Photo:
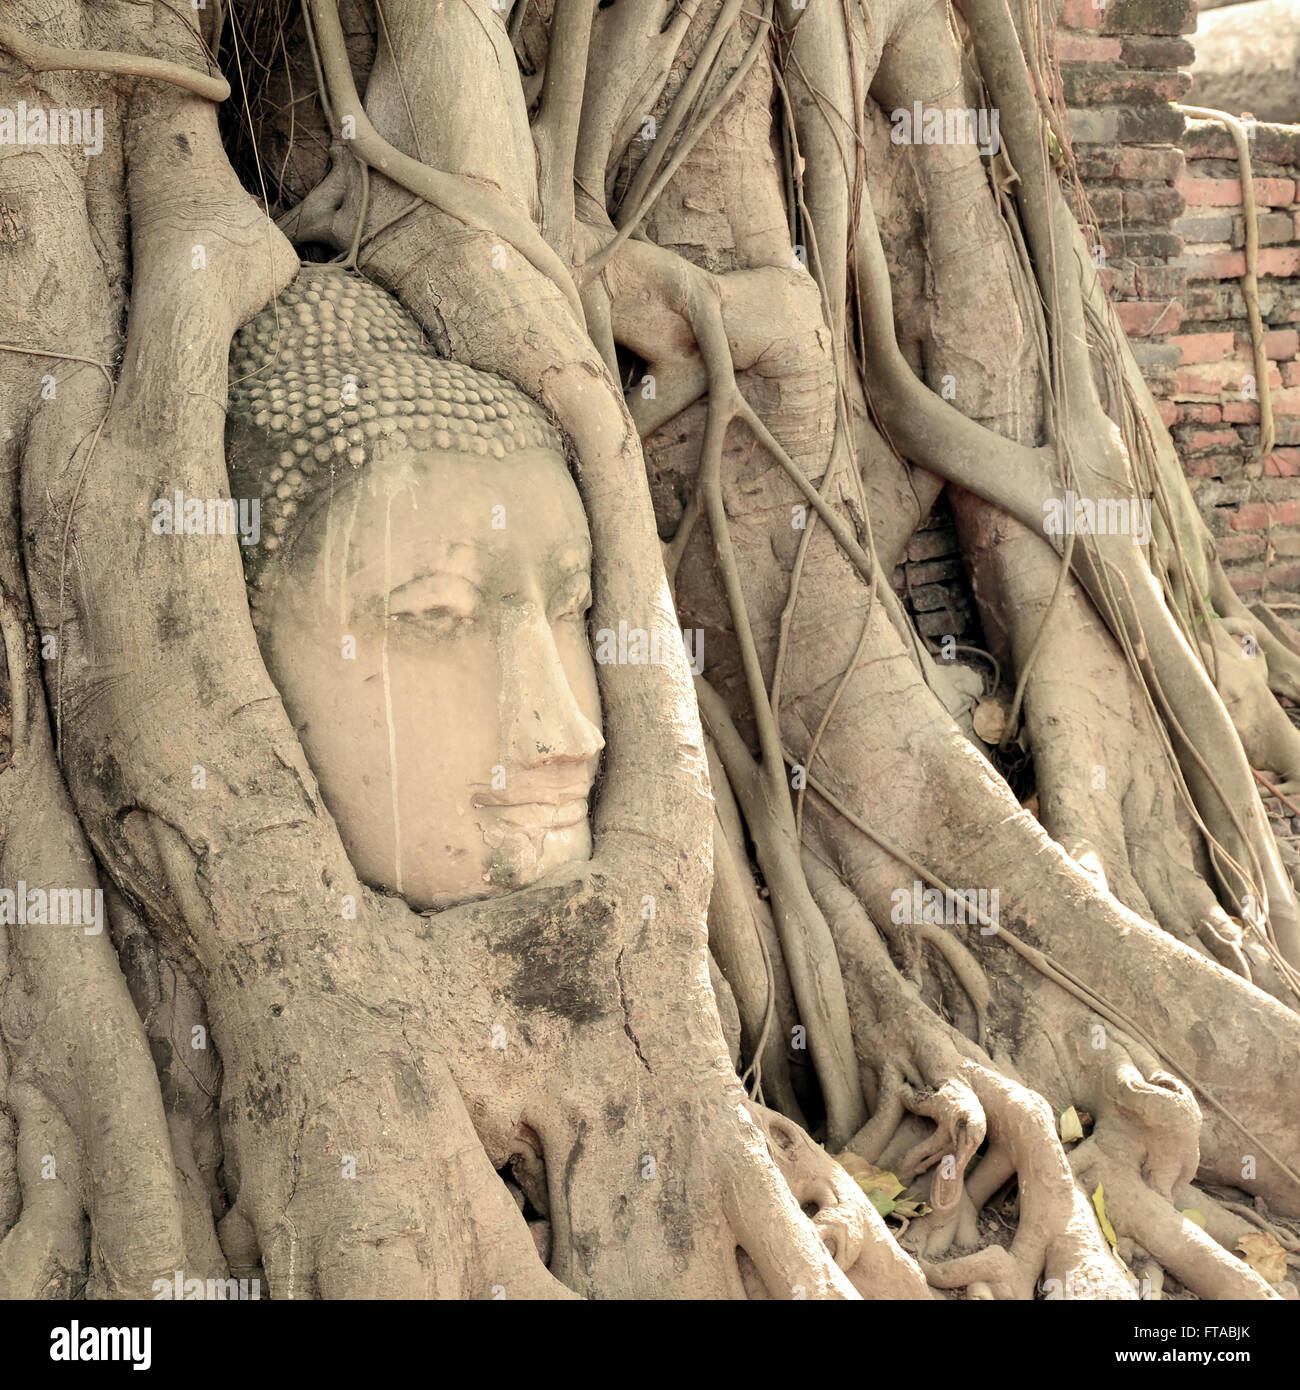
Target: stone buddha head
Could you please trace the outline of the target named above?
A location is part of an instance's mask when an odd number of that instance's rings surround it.
[[[555,431],[544,413],[511,383],[434,355],[415,321],[384,291],[340,268],[309,265],[277,301],[238,333],[232,348],[227,454],[233,496],[260,499],[261,535],[244,553],[251,609],[264,658],[360,878],[424,911],[510,891],[591,853],[588,801],[603,745],[599,698],[584,616],[590,604],[590,544],[585,514]]]

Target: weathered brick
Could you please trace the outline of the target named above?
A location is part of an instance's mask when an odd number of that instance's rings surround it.
[[[1191,74],[1175,70],[1154,72],[1129,69],[1121,66],[1071,65],[1062,69],[1062,87],[1069,106],[1099,107],[1110,106],[1149,106],[1181,100],[1191,85]]]
[[[1123,211],[1127,222],[1166,224],[1179,217],[1186,205],[1182,196],[1176,189],[1165,187],[1147,188],[1124,188],[1123,193]]]
[[[1234,219],[1230,212],[1217,212],[1207,215],[1202,211],[1178,218],[1172,223],[1171,230],[1189,244],[1222,243],[1231,243],[1234,227]]]
[[[956,554],[959,550],[955,530],[947,527],[942,529],[917,531],[908,542],[906,549],[906,557],[909,562],[918,562]]]
[[[1222,395],[1241,396],[1245,378],[1253,375],[1253,367],[1240,359],[1210,361],[1186,366],[1179,371],[1177,379],[1177,393],[1181,396],[1218,396]],[[1274,369],[1269,372],[1270,385],[1276,380],[1277,387],[1281,386],[1280,376]],[[1224,420],[1235,418],[1228,413],[1230,403],[1224,405]]]
[[[1188,175],[1180,179],[1176,186],[1186,199],[1188,207],[1211,206],[1240,208],[1242,204],[1242,190],[1239,178],[1211,178]],[[1252,180],[1257,206],[1288,207],[1295,201],[1295,184],[1292,179],[1256,178]]]
[[[956,605],[937,611],[917,612],[916,623],[919,631],[926,637],[940,637],[964,630],[969,614],[969,609],[961,605]]]
[[[1124,191],[1118,187],[1103,187],[1089,191],[1088,200],[1093,215],[1102,225],[1118,222],[1122,214],[1124,197]]]
[[[1102,244],[1109,258],[1147,258],[1157,261],[1166,261],[1181,254],[1183,250],[1183,239],[1165,231],[1119,231],[1115,229],[1103,230]]]
[[[1171,300],[1162,302],[1152,301],[1121,301],[1115,305],[1118,317],[1127,334],[1131,336],[1144,336],[1174,332],[1181,324],[1184,312],[1181,305]]]
[[[1259,214],[1257,218],[1258,239],[1261,246],[1277,246],[1289,244],[1294,239],[1293,216],[1288,212],[1271,210]],[[1234,220],[1234,245],[1240,237],[1244,245],[1244,218]]]
[[[1234,349],[1234,333],[1228,332],[1202,332],[1170,337],[1170,343],[1179,347],[1181,352],[1181,361],[1185,364],[1216,362],[1232,353]]]
[[[1139,338],[1130,342],[1130,348],[1136,361],[1149,381],[1153,377],[1148,369],[1161,368],[1170,368],[1170,374],[1167,378],[1172,385],[1174,380],[1173,369],[1177,368],[1181,358],[1179,349],[1157,339]]]
[[[1118,138],[1121,142],[1144,143],[1177,143],[1181,138],[1187,120],[1181,111],[1168,103],[1143,107],[1120,107],[1118,114]]]
[[[1218,423],[1223,419],[1221,406],[1215,404],[1195,403],[1187,402],[1178,404],[1175,408],[1176,418],[1179,423],[1214,424]]]
[[[1247,560],[1261,556],[1266,548],[1263,535],[1248,533],[1226,536],[1216,541],[1216,550],[1220,559],[1226,562]]]
[[[1119,60],[1123,51],[1123,40],[1114,37],[1104,38],[1081,34],[1059,33],[1056,43],[1056,57],[1062,65],[1074,63],[1105,63]]]
[[[1300,523],[1300,498],[1289,498],[1266,503],[1262,502],[1245,503],[1239,506],[1230,518],[1229,525],[1233,531],[1254,530],[1273,526]]]
[[[1109,0],[1104,9],[1101,28],[1104,33],[1121,33],[1159,35],[1178,35],[1192,33],[1196,30],[1198,12],[1196,0]]]
[[[1244,595],[1259,591],[1262,587],[1261,576],[1252,570],[1240,571],[1235,570],[1228,573],[1229,582],[1235,591],[1240,595]]]
[[[1265,458],[1265,473],[1270,476],[1289,477],[1300,476],[1300,449],[1292,448],[1277,448]]]
[[[1291,278],[1300,276],[1300,246],[1272,247],[1261,249],[1258,258],[1258,274],[1262,276],[1275,276],[1281,278]]]
[[[1264,123],[1255,125],[1251,144],[1253,161],[1300,167],[1300,130],[1296,126]],[[1235,143],[1227,130],[1220,122],[1190,119],[1181,144],[1188,158],[1196,160],[1209,158],[1232,162],[1232,169],[1236,167]]]
[[[1131,68],[1152,69],[1172,69],[1190,67],[1194,61],[1195,51],[1191,42],[1181,36],[1143,35],[1124,35],[1119,40],[1122,61]]]
[[[1220,250],[1210,251],[1198,250],[1197,246],[1187,246],[1184,253],[1176,258],[1175,264],[1184,267],[1189,280],[1211,280],[1240,279],[1245,272],[1245,251]]]
[[[1218,428],[1202,429],[1175,428],[1174,436],[1180,450],[1191,454],[1213,452],[1237,447],[1239,439],[1236,431],[1229,427],[1223,426]]]
[[[1294,330],[1265,331],[1264,338],[1265,355],[1274,361],[1286,361],[1300,354],[1300,331]]]
[[[1061,24],[1068,29],[1083,30],[1095,30],[1101,27],[1105,3],[1099,4],[1094,0],[1065,0],[1064,7],[1061,16]]]
[[[1101,144],[1111,144],[1120,139],[1120,121],[1119,112],[1115,110],[1067,109],[1067,120],[1072,143],[1078,145]]]
[[[915,564],[908,564],[906,578],[914,593],[919,586],[939,585],[958,577],[965,571],[959,555]]]
[[[1113,145],[1095,144],[1075,154],[1081,177],[1087,180],[1147,181],[1157,183],[1171,183],[1182,177],[1186,167],[1185,157],[1179,148],[1166,145]]]
[[[1155,402],[1158,413],[1166,428],[1172,428],[1178,416],[1178,407],[1174,402],[1157,398]]]
[[[1281,363],[1280,372],[1284,387],[1295,387],[1300,386],[1300,362],[1294,361]]]
[[[1162,266],[1135,266],[1134,271],[1134,286],[1140,298],[1163,301],[1182,296],[1186,288],[1186,274],[1178,267]]]
[[[1228,287],[1216,285],[1193,285],[1189,284],[1183,297],[1186,320],[1221,320],[1227,316]],[[1181,267],[1173,267],[1185,274]]]

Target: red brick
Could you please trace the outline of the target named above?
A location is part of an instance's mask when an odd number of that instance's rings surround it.
[[[1184,312],[1182,306],[1175,302],[1123,301],[1116,304],[1116,312],[1126,333],[1131,336],[1144,336],[1167,333],[1177,329],[1181,324]]]
[[[1216,479],[1222,477],[1220,455],[1209,455],[1186,459],[1183,465],[1185,475],[1191,478],[1199,478]]]
[[[1300,387],[1300,362],[1293,361],[1284,363],[1279,368],[1284,387]]]
[[[1177,190],[1162,186],[1154,188],[1128,189],[1123,190],[1122,203],[1124,216],[1127,222],[1164,225],[1181,216],[1185,208],[1185,200]],[[1290,241],[1290,226],[1288,218],[1287,235],[1279,240]]]
[[[1223,420],[1222,407],[1216,404],[1181,403],[1176,406],[1176,415],[1178,423],[1217,424]]]
[[[1255,502],[1242,504],[1229,519],[1229,526],[1234,531],[1245,531],[1262,529],[1270,525],[1276,526],[1300,523],[1300,498],[1290,498],[1269,503]]]
[[[1157,399],[1155,403],[1159,415],[1167,429],[1171,429],[1177,421],[1179,414],[1179,409],[1173,402]]]
[[[1242,424],[1254,424],[1259,422],[1260,415],[1258,402],[1249,401],[1232,401],[1223,403],[1222,409],[1224,421]]]
[[[1231,585],[1238,594],[1245,594],[1260,590],[1262,586],[1261,577],[1253,571],[1238,572],[1230,572],[1228,576]]]
[[[1189,175],[1179,180],[1176,186],[1185,198],[1189,206],[1218,206],[1239,208],[1242,204],[1242,189],[1240,180],[1233,178],[1222,179],[1198,177]],[[1295,183],[1292,179],[1254,178],[1253,183],[1256,202],[1258,206],[1289,207],[1295,200]]]
[[[1265,464],[1265,471],[1267,475],[1286,477],[1300,476],[1300,448],[1279,448],[1266,457]]]
[[[1264,332],[1264,342],[1266,357],[1276,361],[1286,361],[1300,354],[1300,330],[1274,330]]]
[[[1057,40],[1056,53],[1059,63],[1078,63],[1111,62],[1120,59],[1123,45],[1119,38],[1101,38],[1075,34],[1061,33]]]
[[[1204,429],[1187,432],[1179,441],[1182,450],[1189,453],[1200,453],[1234,447],[1238,444],[1239,438],[1236,431],[1230,427],[1223,427],[1216,429]]]
[[[1191,86],[1191,76],[1189,72],[1132,70],[1121,65],[1095,66],[1089,64],[1067,66],[1062,73],[1063,92],[1070,108],[1089,108],[1125,105],[1142,109],[1181,99]]]
[[[1133,268],[1138,298],[1167,301],[1174,298],[1182,298],[1185,291],[1185,276],[1181,268],[1166,266],[1138,266]]]
[[[1176,35],[1194,33],[1197,26],[1198,10],[1196,0],[1106,0],[1103,16],[1103,27],[1106,32]]]
[[[1240,396],[1243,376],[1250,374],[1250,368],[1243,362],[1236,360],[1220,360],[1192,365],[1179,369],[1176,381],[1176,394],[1180,396],[1218,396],[1226,393],[1235,396]],[[1231,418],[1225,410],[1225,419]]]
[[[1234,333],[1228,332],[1198,333],[1175,336],[1169,339],[1171,344],[1181,348],[1183,364],[1201,363],[1218,361],[1231,355],[1234,349]]]
[[[1245,273],[1245,252],[1223,250],[1202,255],[1190,254],[1182,258],[1189,280],[1211,280],[1240,279]],[[1261,270],[1264,253],[1260,252]]]
[[[1104,13],[1104,8],[1094,4],[1094,0],[1066,0],[1060,22],[1066,28],[1078,30],[1095,30],[1100,28]]]
[[[1172,146],[1099,144],[1081,148],[1075,154],[1082,178],[1088,181],[1115,180],[1130,182],[1171,183],[1181,177],[1187,165],[1181,150]]]
[[[1121,37],[1121,59],[1129,68],[1148,69],[1190,69],[1195,59],[1195,48],[1186,38],[1169,36],[1127,35]]]
[[[1300,388],[1275,389],[1270,395],[1274,416],[1295,415],[1300,415]]]
[[[1223,561],[1246,560],[1262,555],[1265,545],[1263,535],[1246,533],[1222,537],[1216,540],[1215,547],[1218,557]]]
[[[1272,275],[1282,278],[1291,278],[1300,276],[1300,246],[1295,247],[1272,247],[1260,250],[1258,261],[1258,273],[1262,276]]]

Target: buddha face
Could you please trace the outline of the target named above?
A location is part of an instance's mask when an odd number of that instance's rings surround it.
[[[420,911],[521,888],[558,866],[591,857],[588,797],[603,744],[597,683],[584,623],[590,598],[590,544],[583,506],[559,454],[530,448],[501,459],[406,451],[339,483],[274,562],[279,573],[261,624],[263,653],[359,876],[373,887],[399,894]]]

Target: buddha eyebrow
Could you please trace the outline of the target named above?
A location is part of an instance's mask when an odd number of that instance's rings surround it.
[[[450,569],[434,568],[414,575],[390,591],[388,598],[389,603],[413,590],[441,579],[462,583],[473,589],[478,599],[482,602],[487,597],[481,586],[466,574],[458,570]]]

